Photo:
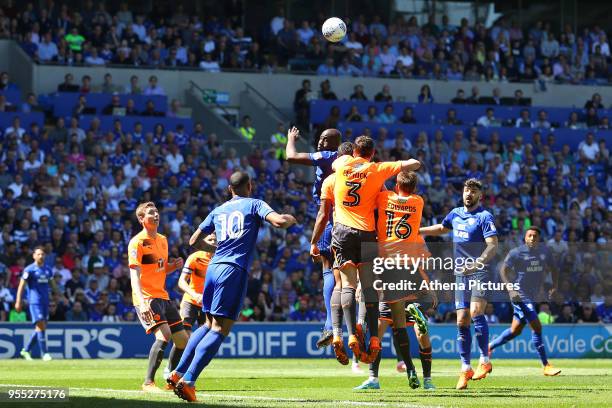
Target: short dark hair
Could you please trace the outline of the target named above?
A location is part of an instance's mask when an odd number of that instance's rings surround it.
[[[481,181],[475,178],[469,178],[471,179],[467,179],[464,183],[464,187],[466,187],[472,189],[476,189],[480,191],[482,190],[482,185]]]
[[[354,146],[352,142],[347,141],[340,144],[338,148],[338,156],[348,155],[352,155],[354,150]]]
[[[415,192],[417,183],[417,174],[412,171],[403,171],[398,174],[397,179],[397,185],[399,190],[405,193],[411,194]]]
[[[537,226],[533,225],[529,227],[525,232],[530,231],[535,231],[540,237],[542,234],[542,230]]]
[[[230,183],[231,189],[235,192],[243,189],[247,186],[250,181],[250,177],[247,172],[239,171],[235,171],[230,177]]]
[[[355,146],[354,151],[361,157],[370,157],[373,155],[375,146],[374,140],[370,136],[360,135],[355,141]]]

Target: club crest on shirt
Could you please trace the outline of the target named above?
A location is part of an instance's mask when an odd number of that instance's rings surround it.
[[[468,224],[470,225],[474,225],[476,222],[477,221],[473,218],[469,218],[468,220]]]

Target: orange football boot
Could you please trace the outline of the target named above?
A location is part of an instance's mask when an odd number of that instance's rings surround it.
[[[189,402],[197,402],[195,386],[191,386],[185,382],[184,382],[182,378],[177,382],[175,390],[174,391],[176,395],[180,398]]]
[[[474,370],[470,369],[469,370],[461,372],[456,388],[458,390],[467,389],[469,380],[473,378],[474,374]]]
[[[334,336],[333,340],[332,341],[332,346],[334,350],[336,358],[339,363],[343,365],[348,365],[349,361],[349,358],[344,348],[343,339],[339,336]]]
[[[480,362],[472,379],[476,381],[479,380],[486,378],[488,374],[492,372],[492,365],[490,361],[486,363],[484,363]]]

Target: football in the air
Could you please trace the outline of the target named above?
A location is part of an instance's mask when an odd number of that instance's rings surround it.
[[[347,30],[346,24],[339,18],[335,17],[331,17],[324,22],[322,28],[322,34],[328,41],[333,42],[339,42],[345,37]]]

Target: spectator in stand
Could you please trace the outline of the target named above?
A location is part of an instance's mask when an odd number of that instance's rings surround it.
[[[246,115],[245,115],[242,120],[242,124],[238,129],[241,135],[245,141],[247,141],[251,142],[255,136],[256,132],[255,128],[252,125],[250,116]]]
[[[166,94],[163,88],[159,85],[158,86],[158,81],[157,76],[153,75],[149,77],[149,79],[147,87],[143,90],[143,94],[146,95],[166,95]]]
[[[80,87],[79,86],[79,85],[73,83],[74,78],[72,74],[68,73],[64,75],[64,82],[60,84],[59,84],[57,88],[58,92],[78,92]]]
[[[575,323],[577,320],[573,312],[573,309],[571,304],[564,304],[561,310],[560,316],[556,316],[554,323]]]
[[[383,112],[378,116],[378,120],[377,121],[381,123],[390,124],[395,123],[397,119],[393,112],[393,105],[391,104],[387,104],[384,108]]]
[[[417,122],[416,118],[413,115],[413,109],[409,107],[408,107],[404,109],[402,117],[398,120],[402,123],[407,124],[416,124]]]
[[[463,89],[459,89],[456,91],[456,95],[451,101],[452,104],[463,104],[467,103],[467,100],[465,98],[465,93]]]
[[[380,92],[376,94],[374,100],[377,102],[392,102],[393,98],[390,92],[390,88],[389,85],[385,84]]]
[[[350,110],[345,117],[345,121],[348,122],[360,122],[364,119],[363,118],[359,111],[357,106],[353,105],[350,109]]]
[[[320,84],[320,90],[319,97],[324,100],[336,100],[338,99],[336,95],[332,90],[330,81],[326,79]]]
[[[354,91],[352,95],[351,93],[350,100],[357,101],[367,101],[368,99],[366,95],[364,94],[363,85],[359,84],[354,86]]]
[[[423,85],[418,96],[418,102],[421,103],[434,103],[434,99],[432,95],[431,96],[431,91],[429,85]]]
[[[324,76],[335,76],[337,75],[337,71],[334,65],[334,63],[333,58],[330,57],[326,58],[326,59],[324,63],[320,64],[317,70],[317,75]]]
[[[533,127],[536,128],[548,129],[551,128],[551,124],[548,120],[548,115],[546,111],[542,110],[541,109],[538,113],[538,117],[536,121],[533,123]]]

